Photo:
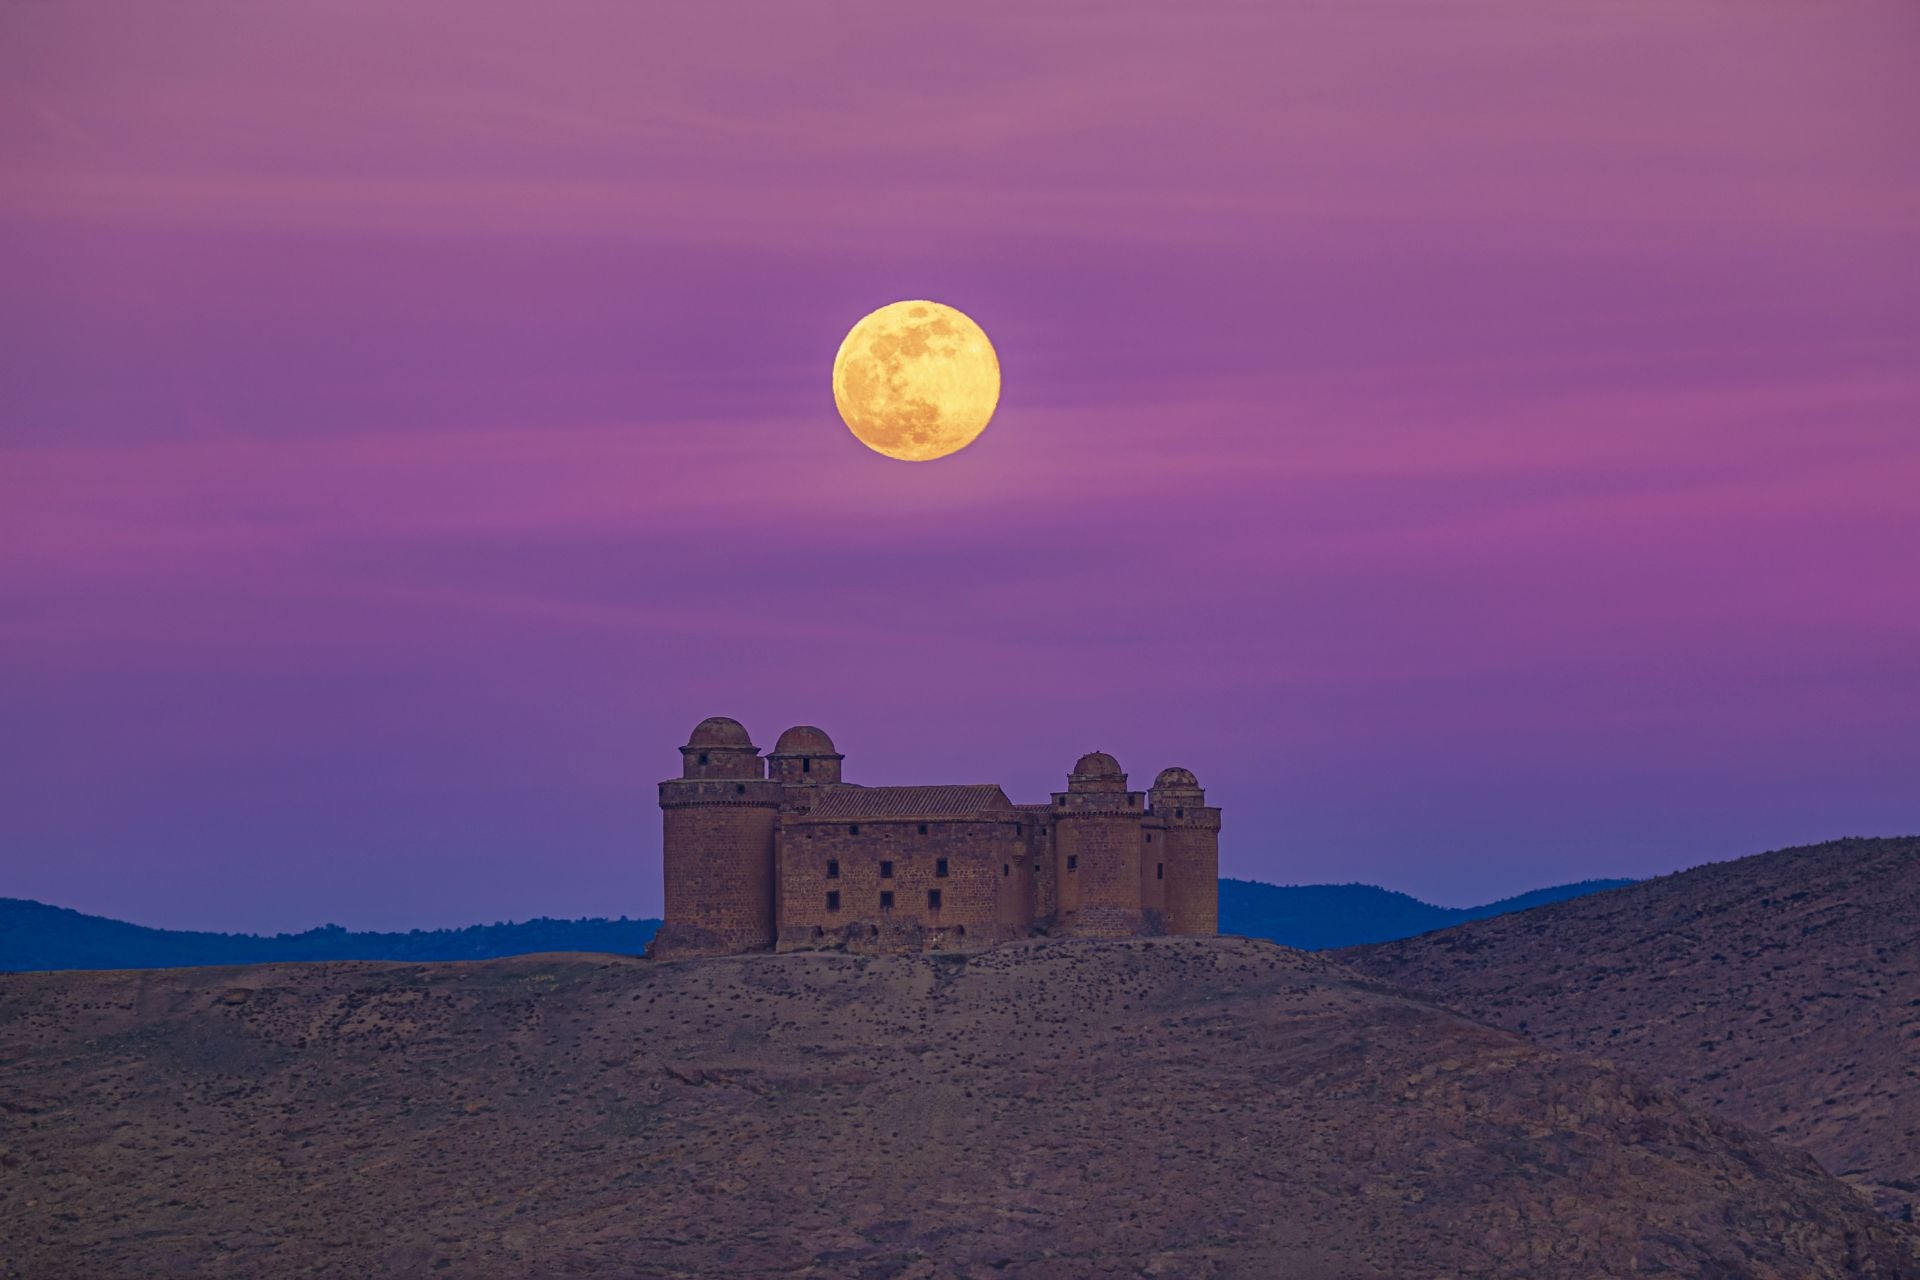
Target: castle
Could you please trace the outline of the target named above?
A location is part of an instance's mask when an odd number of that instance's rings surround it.
[[[661,958],[840,945],[856,950],[897,951],[978,947],[1036,932],[1095,937],[1217,933],[1219,808],[1209,807],[1195,775],[1181,767],[1163,769],[1148,792],[1131,791],[1115,758],[1099,751],[1079,758],[1063,790],[1045,804],[1013,804],[997,784],[867,787],[842,781],[842,757],[826,733],[809,725],[787,729],[764,759],[741,723],[715,716],[699,723],[682,749],[682,776],[660,783],[666,918],[649,953]]]

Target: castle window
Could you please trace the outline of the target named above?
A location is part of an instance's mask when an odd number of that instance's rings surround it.
[[[1149,831],[1145,837],[1146,843],[1152,843],[1153,839],[1153,834]]]
[[[948,859],[944,858],[939,858],[936,863],[936,869],[935,873],[937,877],[944,878],[949,875],[949,868]]]
[[[1156,863],[1156,879],[1160,880],[1164,879],[1164,863]]]
[[[857,824],[849,825],[849,834],[853,835],[857,835],[860,833],[860,829]]]
[[[923,835],[928,834],[929,829],[927,823],[920,823],[918,826],[918,834]]]
[[[894,905],[894,892],[890,890],[882,890],[879,896],[879,905],[882,910],[891,910]]]
[[[707,765],[709,762],[709,757],[707,753],[700,753],[698,757],[698,763],[703,766]]]
[[[810,758],[803,758],[802,763],[802,769],[803,773],[810,773],[811,762]]]
[[[828,891],[826,895],[826,906],[827,910],[837,912],[840,908],[841,896],[839,891]]]
[[[1136,794],[1128,793],[1128,804],[1130,807],[1137,806],[1138,801],[1138,797]]]
[[[1176,808],[1175,813],[1177,818],[1184,818],[1184,808]]]
[[[826,874],[827,878],[840,878],[840,866],[837,860],[830,859],[826,865]]]
[[[1010,863],[1008,864],[1003,864],[1003,878],[1010,877],[1011,872]]]
[[[742,784],[736,784],[736,794],[740,794],[744,795],[746,792],[746,787]]]
[[[941,906],[942,895],[940,889],[928,890],[928,908],[934,910],[938,910]]]
[[[893,877],[894,873],[894,865],[892,861],[883,860],[880,864],[880,874],[883,879],[889,879]]]
[[[1035,863],[1033,866],[1033,871],[1035,875],[1039,874],[1041,869],[1039,863]]]
[[[1067,869],[1070,871],[1076,871],[1078,862],[1077,855],[1069,855],[1067,861]]]

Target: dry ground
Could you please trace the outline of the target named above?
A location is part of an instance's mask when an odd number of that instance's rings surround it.
[[[969,957],[760,956],[673,964],[579,954],[442,965],[344,964],[9,976],[0,980],[0,1274],[37,1277],[268,1276],[1405,1277],[1658,1275],[1702,1280],[1916,1275],[1913,1232],[1881,1216],[1813,1163],[1626,1077],[1375,986],[1330,961],[1250,940],[1169,939],[1111,943],[1035,941]]]

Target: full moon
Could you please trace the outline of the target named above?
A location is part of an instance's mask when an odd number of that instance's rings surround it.
[[[912,300],[892,303],[858,320],[841,344],[833,366],[833,394],[842,419],[861,443],[890,458],[924,462],[952,454],[973,442],[990,422],[1000,393],[1000,370],[996,354],[983,329],[963,312],[935,301]]]

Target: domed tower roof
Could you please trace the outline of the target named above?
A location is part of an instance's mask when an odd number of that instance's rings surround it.
[[[1117,760],[1108,753],[1095,751],[1082,756],[1076,763],[1072,771],[1074,775],[1085,777],[1106,777],[1125,776]]]
[[[1200,785],[1194,773],[1183,767],[1174,766],[1163,769],[1157,776],[1153,785],[1153,790],[1198,790]]]
[[[836,748],[829,735],[819,728],[808,725],[790,727],[780,735],[774,749],[774,755],[807,755],[820,756],[836,754]]]
[[[1076,763],[1069,777],[1067,789],[1071,792],[1124,792],[1126,788],[1126,775],[1115,758],[1107,753],[1095,751],[1082,756]]]
[[[789,728],[780,735],[773,752],[769,755],[770,776],[786,784],[809,784],[828,785],[840,783],[842,755],[837,751],[832,740],[823,730],[811,725],[800,725]]]
[[[751,738],[745,727],[735,720],[722,716],[706,718],[695,727],[687,745],[691,747],[753,747]]]
[[[739,722],[727,717],[710,717],[697,725],[691,734],[688,743],[680,749],[683,759],[683,778],[698,778],[739,780],[764,778],[765,764],[747,731]]]

